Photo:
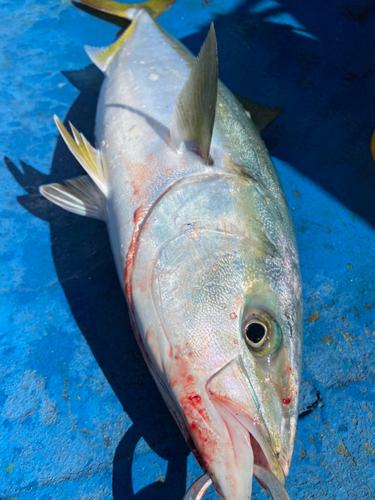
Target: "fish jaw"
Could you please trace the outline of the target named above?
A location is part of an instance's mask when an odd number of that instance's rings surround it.
[[[253,455],[250,434],[240,421],[232,417],[225,405],[217,405],[203,380],[199,376],[187,356],[178,349],[173,350],[178,353],[173,358],[170,367],[170,385],[181,416],[185,423],[189,437],[188,442],[193,443],[192,450],[203,470],[207,471],[217,492],[223,500],[242,500],[251,498],[252,486]]]
[[[174,356],[171,365],[171,388],[178,403],[191,439],[194,444],[194,451],[202,468],[208,472],[215,488],[223,500],[242,500],[251,498],[253,470],[254,465],[259,465],[267,469],[284,485],[285,480],[282,459],[280,463],[277,456],[285,456],[285,452],[280,454],[278,440],[273,438],[264,419],[240,355],[239,355],[205,382],[194,376],[194,370],[186,356],[177,350],[178,354]],[[287,453],[291,457],[292,448],[288,448]]]
[[[252,491],[252,482],[254,459],[254,455],[251,443],[251,436],[246,428],[235,418],[232,415],[226,406],[214,403],[219,414],[226,426],[229,435],[234,460],[225,466],[225,475],[215,475],[213,468],[209,469],[209,473],[217,490],[225,500],[233,499],[235,500],[250,499]]]
[[[272,436],[262,415],[259,404],[250,380],[243,365],[242,358],[238,356],[210,379],[206,385],[211,401],[225,421],[227,426],[233,425],[233,421],[237,422],[247,434],[251,449],[253,463],[260,465],[270,470],[281,483],[285,482],[285,474],[282,466],[277,458],[280,454],[278,448],[278,444]],[[243,457],[236,454],[236,463],[240,463]],[[237,444],[233,440],[233,448],[237,450]],[[249,475],[249,468],[245,473]]]

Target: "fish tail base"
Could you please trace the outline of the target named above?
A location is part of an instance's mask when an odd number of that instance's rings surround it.
[[[140,9],[145,9],[155,18],[161,15],[173,5],[176,0],[147,0],[149,1],[133,4],[126,4],[110,0],[79,0],[79,3],[91,8],[111,15],[129,20],[132,20]]]

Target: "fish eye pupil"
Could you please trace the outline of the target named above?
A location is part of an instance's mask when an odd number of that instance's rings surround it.
[[[264,325],[260,323],[254,322],[252,322],[246,327],[245,334],[248,340],[253,344],[257,344],[261,342],[264,338],[266,334],[266,329]]]

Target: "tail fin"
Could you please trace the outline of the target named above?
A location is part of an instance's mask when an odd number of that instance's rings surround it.
[[[132,20],[137,12],[141,9],[145,9],[155,18],[159,16],[169,9],[174,4],[176,0],[151,0],[144,2],[133,4],[125,4],[110,0],[80,0],[77,2],[96,10],[118,17],[130,20]]]

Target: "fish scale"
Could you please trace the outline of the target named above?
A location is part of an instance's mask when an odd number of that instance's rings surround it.
[[[40,187],[41,193],[53,202],[69,211],[106,220],[119,278],[129,306],[134,332],[146,362],[171,412],[202,467],[209,475],[222,500],[241,500],[251,497],[253,468],[255,475],[262,467],[268,470],[265,476],[272,486],[283,484],[289,469],[296,425],[301,360],[302,308],[298,255],[289,211],[273,164],[253,122],[237,99],[217,78],[217,54],[215,33],[212,25],[197,61],[182,45],[161,29],[154,18],[162,10],[155,0],[140,7],[88,0],[92,7],[121,12],[132,20],[130,27],[112,46],[102,49],[86,47],[90,59],[105,73],[96,115],[96,150],[72,127],[73,137],[56,117],[56,123],[65,141],[88,175],[66,181],[66,185],[54,184]]]

